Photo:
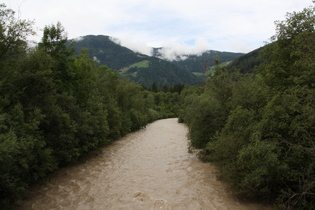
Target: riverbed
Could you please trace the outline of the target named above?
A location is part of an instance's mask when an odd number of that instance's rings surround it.
[[[188,152],[187,126],[178,123],[176,118],[155,121],[139,131],[130,134],[103,149],[100,155],[90,158],[85,162],[62,169],[54,174],[53,178],[45,185],[32,189],[27,199],[19,202],[21,209],[31,209],[42,210],[46,209],[87,210],[98,209],[106,210],[133,209],[137,210],[164,209],[192,210],[205,209],[261,210],[269,208],[256,204],[242,203],[234,198],[228,191],[225,185],[216,179],[216,168],[208,163],[201,162],[196,155]]]

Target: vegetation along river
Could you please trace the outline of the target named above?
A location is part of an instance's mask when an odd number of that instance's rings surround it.
[[[203,163],[193,154],[188,152],[187,129],[184,124],[177,123],[177,119],[170,119],[160,120],[150,124],[144,129],[126,136],[110,146],[104,148],[101,154],[88,160],[84,163],[75,165],[58,171],[49,183],[31,191],[28,200],[19,202],[21,209],[65,209],[69,210],[106,209],[177,209],[181,210],[186,209],[192,210],[199,209],[258,209],[268,209],[262,206],[254,204],[244,204],[232,198],[221,182],[216,180],[215,167],[208,163]]]

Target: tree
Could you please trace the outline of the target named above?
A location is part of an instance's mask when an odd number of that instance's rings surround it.
[[[315,50],[315,6],[308,7],[301,12],[288,13],[285,21],[276,21],[276,33],[272,38],[273,43],[267,45],[263,51],[263,56],[270,62],[260,66],[260,72],[264,80],[269,87],[275,90],[284,90],[289,87],[297,85],[304,85],[315,86],[311,79],[315,77],[315,72],[309,70],[314,68],[315,64],[315,60],[313,55]]]
[[[6,6],[4,4],[0,4],[0,64],[6,59],[11,57],[11,56],[15,57],[19,51],[23,51],[26,47],[26,40],[27,36],[36,34],[32,28],[33,22],[26,20],[20,20],[15,18],[15,12],[10,9],[6,9]]]
[[[59,21],[56,25],[45,26],[43,33],[42,41],[43,42],[39,43],[39,48],[44,48],[47,53],[51,55],[55,58],[67,57],[71,55],[72,55],[72,51],[66,44],[68,40],[67,35],[64,28]]]
[[[73,78],[74,74],[69,67],[68,63],[70,60],[74,52],[74,50],[71,45],[69,46],[67,45],[68,41],[67,35],[63,27],[59,21],[56,25],[47,26],[44,28],[42,41],[38,44],[39,49],[42,49],[48,54],[55,60],[55,66],[53,67],[53,71],[55,76],[55,80],[61,85],[62,90],[69,91],[71,80]]]
[[[33,22],[24,20],[19,20],[14,17],[14,11],[7,9],[3,3],[0,7],[0,114],[1,118],[0,127],[0,162],[1,167],[0,190],[1,197],[0,204],[3,208],[7,207],[9,203],[22,196],[30,184],[41,181],[46,175],[56,168],[56,163],[51,149],[46,147],[46,143],[40,130],[40,126],[45,117],[44,113],[53,102],[55,87],[51,72],[52,61],[51,57],[44,53],[36,50],[28,50],[26,39],[28,35],[34,34],[32,27]]]
[[[151,86],[151,90],[154,92],[158,92],[158,89],[156,83],[154,82]]]
[[[191,96],[185,99],[185,112],[183,119],[189,126],[192,145],[198,148],[205,149],[204,153],[209,160],[213,160],[220,168],[220,178],[229,183],[236,194],[249,199],[258,199],[276,203],[280,209],[313,209],[315,204],[315,165],[315,143],[315,107],[314,103],[315,95],[315,13],[315,7],[313,6],[288,15],[286,21],[278,21],[276,34],[273,38],[273,42],[264,47],[262,54],[265,62],[258,67],[258,72],[253,75],[241,75],[237,73],[228,73],[223,69],[218,68],[214,75],[206,82],[202,96]]]
[[[6,98],[6,96],[12,87],[12,78],[16,77],[18,67],[26,54],[27,44],[26,39],[28,35],[34,34],[32,27],[33,23],[32,21],[24,20],[20,20],[15,18],[15,13],[12,9],[7,9],[4,4],[0,4],[0,96],[0,106],[1,104],[1,98]]]
[[[263,54],[269,62],[260,66],[259,76],[263,79],[269,90],[268,94],[270,98],[269,103],[264,107],[262,119],[260,123],[261,129],[261,141],[276,143],[277,156],[281,163],[286,165],[286,172],[277,176],[282,176],[282,184],[278,183],[278,200],[286,209],[292,206],[302,209],[306,209],[314,205],[315,186],[314,179],[315,175],[314,158],[314,129],[315,125],[313,120],[315,115],[314,99],[315,81],[315,60],[314,56],[315,48],[315,7],[311,6],[300,12],[288,13],[285,21],[276,21],[276,33],[272,40],[275,41],[264,48]]]

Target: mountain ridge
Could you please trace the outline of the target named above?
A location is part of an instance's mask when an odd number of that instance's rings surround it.
[[[214,59],[215,61],[216,56],[220,56],[220,61],[225,62],[233,60],[244,54],[240,53],[233,53],[210,50],[199,55],[177,55],[181,58],[179,59],[171,61],[164,59],[160,51],[166,48],[152,48],[152,56],[141,54],[119,44],[119,41],[115,40],[112,37],[104,35],[88,35],[80,37],[74,44],[75,55],[79,54],[82,48],[87,48],[89,53],[90,57],[96,61],[101,65],[106,65],[111,69],[119,71],[121,75],[130,79],[131,80],[147,87],[151,87],[155,83],[160,89],[164,86],[172,86],[177,84],[198,85],[202,83],[205,79],[204,75],[211,66],[215,65]]]

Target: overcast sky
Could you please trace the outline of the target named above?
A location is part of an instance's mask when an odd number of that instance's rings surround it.
[[[118,38],[122,45],[126,46],[133,50],[148,54],[151,47],[170,47],[174,50],[170,53],[176,51],[182,53],[197,53],[210,49],[222,51],[241,52],[248,52],[264,45],[275,32],[274,20],[284,20],[287,12],[299,11],[312,4],[312,0],[7,0],[1,1],[16,12],[23,19],[35,20],[35,27],[38,31],[38,41],[42,34],[41,30],[46,25],[55,24],[59,20],[66,29],[69,39],[91,34],[96,35],[107,35]]]

